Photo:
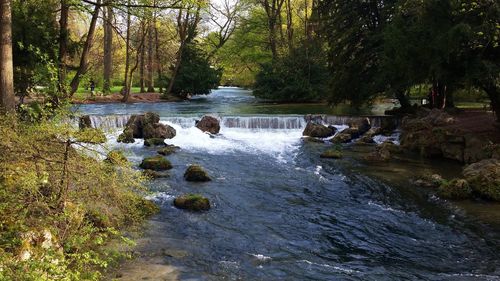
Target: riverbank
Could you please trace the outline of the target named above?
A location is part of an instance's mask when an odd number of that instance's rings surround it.
[[[173,102],[184,101],[181,98],[173,96],[169,96],[166,98],[160,93],[131,93],[128,103],[156,103]],[[72,101],[73,104],[94,104],[117,103],[121,103],[124,96],[118,93],[108,95],[102,96],[98,96],[82,98],[74,98]]]

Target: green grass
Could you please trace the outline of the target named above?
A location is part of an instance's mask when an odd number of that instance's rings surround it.
[[[456,106],[459,108],[464,109],[485,109],[485,108],[489,109],[490,105],[490,103],[488,102],[456,102]]]

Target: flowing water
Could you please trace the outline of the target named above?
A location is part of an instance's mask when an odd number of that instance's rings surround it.
[[[303,114],[317,113],[317,106],[302,106],[298,114],[285,114],[277,109],[277,115],[271,115],[268,106],[262,112],[248,91],[232,88],[224,88],[189,102],[153,104],[126,104],[86,105],[79,108],[83,113],[91,114],[94,126],[110,129],[122,127],[130,114],[154,111],[160,113],[162,121],[176,128],[178,136],[166,142],[182,147],[177,153],[168,157],[174,165],[169,178],[155,180],[150,185],[152,196],[161,206],[161,212],[153,218],[141,256],[153,257],[137,267],[146,266],[141,274],[150,274],[150,280],[444,280],[500,280],[499,225],[469,213],[458,205],[437,199],[433,192],[408,185],[408,177],[433,169],[451,175],[459,173],[459,166],[449,162],[432,164],[419,159],[402,159],[375,168],[359,160],[362,148],[346,145],[344,160],[320,160],[319,155],[329,145],[302,142],[301,134],[306,122]],[[173,208],[173,197],[184,193],[201,193],[211,200],[212,210],[202,213],[193,213]],[[133,144],[117,144],[115,132],[110,134],[110,146],[124,149],[133,163],[138,164],[143,157],[157,154],[155,148],[145,148],[140,140]],[[206,113],[218,114],[222,120],[221,134],[213,138],[194,128],[194,121]],[[206,168],[213,180],[208,183],[188,183],[182,178],[186,167],[194,162]],[[167,270],[171,279],[161,279],[151,274],[160,272],[159,264],[168,264],[176,268]],[[347,117],[330,117],[326,122],[341,128]],[[122,280],[140,280],[140,276],[125,269]],[[499,214],[498,205],[480,203]],[[248,107],[256,107],[249,115]]]

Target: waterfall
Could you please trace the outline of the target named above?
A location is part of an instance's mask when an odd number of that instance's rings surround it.
[[[341,116],[311,115],[305,116],[225,116],[220,118],[222,128],[234,128],[258,130],[260,129],[287,130],[296,130],[303,129],[309,121],[326,125],[337,126],[355,123],[367,118],[370,120],[370,124],[374,127],[381,127],[384,120],[389,120],[399,125],[399,119],[389,116],[375,116],[363,117]],[[90,115],[89,117],[93,128],[99,128],[105,130],[114,130],[124,128],[131,115]],[[170,124],[174,124],[184,128],[194,127],[196,123],[202,117],[194,116],[174,116],[170,117],[162,117],[161,122]]]
[[[266,116],[260,116],[256,117],[222,117],[222,126],[228,128],[260,129],[300,129],[304,128],[306,123],[304,118],[300,116],[280,117]]]
[[[89,115],[91,122],[91,124],[93,128],[97,128],[105,130],[111,130],[120,128],[124,128],[129,119],[130,119],[130,115]]]

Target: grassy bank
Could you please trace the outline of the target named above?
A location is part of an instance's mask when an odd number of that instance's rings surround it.
[[[144,178],[132,169],[126,160],[117,153],[113,153],[105,160],[108,150],[95,144],[104,141],[102,132],[91,130],[81,132],[64,123],[64,119],[43,122],[36,124],[27,124],[19,121],[13,116],[0,116],[0,179],[0,280],[99,280],[103,269],[107,268],[120,255],[103,247],[108,241],[122,238],[122,231],[141,224],[147,217],[156,211],[157,206],[142,198]]]

